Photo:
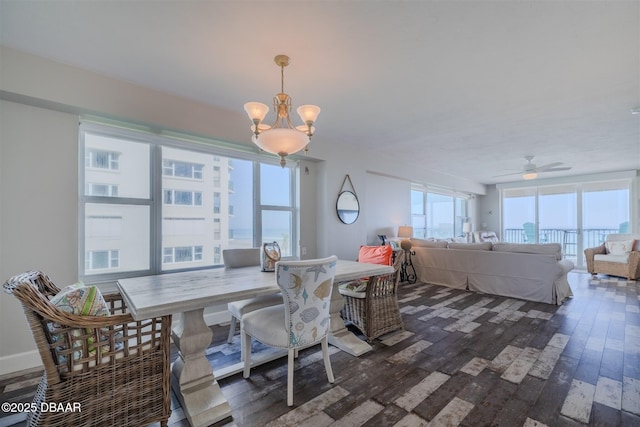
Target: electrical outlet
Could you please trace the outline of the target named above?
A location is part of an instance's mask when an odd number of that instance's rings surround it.
[[[307,254],[307,248],[305,247],[301,247],[301,255],[304,256]]]

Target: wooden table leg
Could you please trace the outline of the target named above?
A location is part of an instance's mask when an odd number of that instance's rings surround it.
[[[360,339],[350,331],[346,327],[340,313],[345,304],[343,297],[338,290],[338,283],[334,283],[334,287],[331,298],[330,307],[330,331],[328,335],[328,341],[329,343],[354,356],[358,356],[372,350],[372,347],[366,342]]]
[[[174,329],[172,335],[175,343],[179,350],[179,356],[172,368],[173,379],[172,385],[181,403],[185,414],[191,426],[195,427],[208,426],[231,416],[231,409],[216,380],[211,366],[205,355],[205,350],[211,344],[213,333],[206,324],[203,317],[204,309],[202,308],[180,314],[180,326]]]

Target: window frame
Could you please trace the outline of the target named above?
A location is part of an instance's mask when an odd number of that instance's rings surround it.
[[[413,237],[424,239],[432,236],[427,235],[429,220],[429,213],[428,209],[429,203],[429,195],[434,195],[452,197],[453,211],[452,221],[453,227],[453,235],[445,238],[461,237],[462,233],[462,224],[469,219],[469,201],[472,197],[472,194],[463,193],[443,188],[439,188],[417,184],[412,184],[410,191],[422,194],[422,210],[420,214],[413,211],[413,206],[410,206],[411,218],[411,222],[414,232]],[[415,217],[420,217],[424,219],[425,227],[424,229],[415,226]],[[420,234],[417,230],[425,230]],[[465,212],[458,212],[460,210]]]
[[[285,210],[291,212],[291,237],[292,253],[290,257],[282,257],[292,259],[298,255],[298,238],[299,208],[296,203],[298,162],[290,158],[286,166],[289,171],[290,206],[268,206],[260,204],[260,164],[279,165],[278,158],[230,148],[223,143],[214,140],[197,138],[182,134],[159,135],[145,128],[138,128],[128,124],[105,122],[86,118],[80,120],[79,131],[79,148],[78,163],[79,179],[78,188],[79,200],[78,277],[86,283],[97,283],[116,280],[123,278],[170,273],[182,271],[222,267],[222,264],[208,265],[200,267],[179,269],[163,270],[162,225],[162,211],[164,203],[164,190],[162,186],[164,171],[162,148],[166,147],[192,151],[214,156],[214,160],[223,157],[251,162],[253,173],[253,247],[260,247],[262,243],[262,226],[261,219],[263,210]],[[85,274],[85,205],[98,204],[145,206],[149,208],[149,268],[111,273]],[[86,143],[85,134],[91,134],[145,144],[149,145],[149,198],[100,196],[87,195],[85,191]],[[214,263],[216,258],[216,250],[220,246],[219,242],[214,245]],[[220,215],[231,215],[221,209]],[[186,179],[198,180],[198,178],[179,177]]]

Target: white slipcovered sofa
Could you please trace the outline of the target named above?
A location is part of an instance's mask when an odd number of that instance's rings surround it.
[[[559,305],[567,298],[573,295],[566,275],[575,265],[570,261],[562,259],[561,245],[556,243],[542,244],[482,243],[449,243],[445,241],[432,241],[417,239],[412,240],[414,254],[412,259],[419,282],[432,283],[449,287]]]

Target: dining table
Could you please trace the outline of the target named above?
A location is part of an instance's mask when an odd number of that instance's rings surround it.
[[[195,427],[208,426],[232,416],[231,409],[216,380],[222,377],[215,372],[204,352],[212,343],[213,333],[205,321],[204,308],[263,295],[279,292],[274,272],[262,272],[259,266],[237,268],[214,268],[119,279],[117,285],[130,313],[135,321],[172,314],[176,320],[172,329],[172,338],[178,350],[178,357],[171,367],[172,385],[190,425]],[[345,260],[337,260],[330,310],[330,330],[328,338],[329,343],[354,356],[360,356],[373,348],[347,329],[340,315],[344,302],[337,288],[339,283],[365,277],[394,273],[393,267]],[[243,361],[227,369],[222,373],[226,376],[242,371]],[[252,360],[252,366],[268,361],[272,358]]]

